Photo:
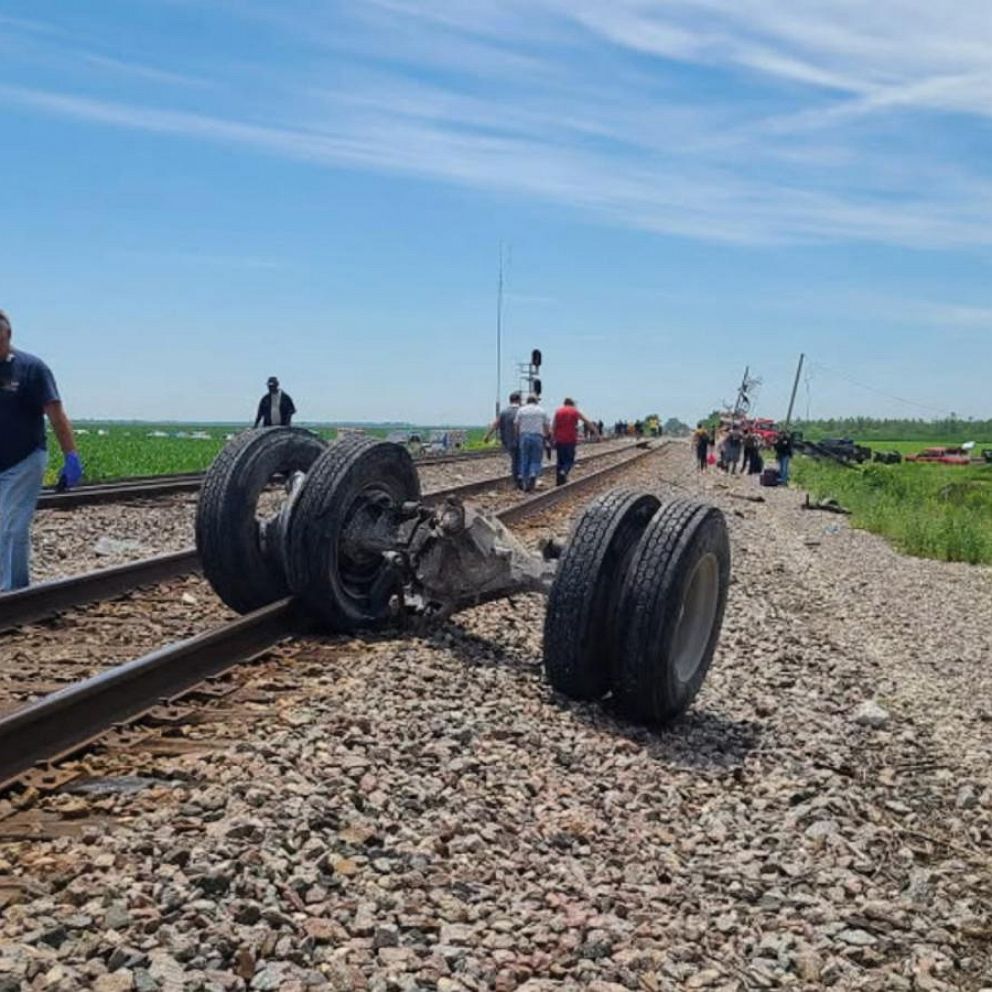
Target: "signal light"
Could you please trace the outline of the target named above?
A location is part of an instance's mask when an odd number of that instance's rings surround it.
[[[542,352],[538,349],[532,349],[531,362],[535,369],[540,368],[542,361]]]

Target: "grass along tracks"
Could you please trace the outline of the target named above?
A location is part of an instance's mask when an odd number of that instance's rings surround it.
[[[868,464],[858,467],[846,468],[823,461],[800,457],[794,462],[794,481],[818,499],[833,498],[851,511],[853,525],[887,537],[900,551],[914,556],[979,564],[992,564],[992,467],[963,467],[906,463],[899,465]]]

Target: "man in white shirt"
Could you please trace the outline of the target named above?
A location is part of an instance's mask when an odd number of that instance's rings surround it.
[[[524,490],[528,492],[533,491],[541,471],[546,439],[550,439],[550,419],[538,402],[538,398],[533,394],[529,394],[526,402],[517,412],[514,425],[519,447],[520,471]]]

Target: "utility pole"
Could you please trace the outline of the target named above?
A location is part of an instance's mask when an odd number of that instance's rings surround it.
[[[785,422],[786,430],[790,426],[796,395],[804,361],[804,353],[801,353],[799,359],[792,390],[787,414]]]

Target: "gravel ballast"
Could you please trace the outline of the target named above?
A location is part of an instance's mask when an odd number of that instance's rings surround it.
[[[641,463],[622,480],[670,495],[702,494],[725,510],[733,539],[734,577],[723,635],[709,678],[686,718],[658,732],[613,717],[608,706],[571,703],[552,694],[541,674],[542,598],[528,595],[469,611],[427,637],[315,638],[288,646],[257,672],[260,685],[282,676],[281,690],[249,720],[220,719],[197,730],[223,747],[146,763],[133,790],[108,794],[67,793],[39,800],[49,839],[0,843],[0,989],[189,989],[554,990],[819,988],[921,990],[992,988],[989,854],[992,820],[989,570],[906,558],[836,518],[800,510],[800,492],[757,489],[752,480],[695,474],[687,451]]]

